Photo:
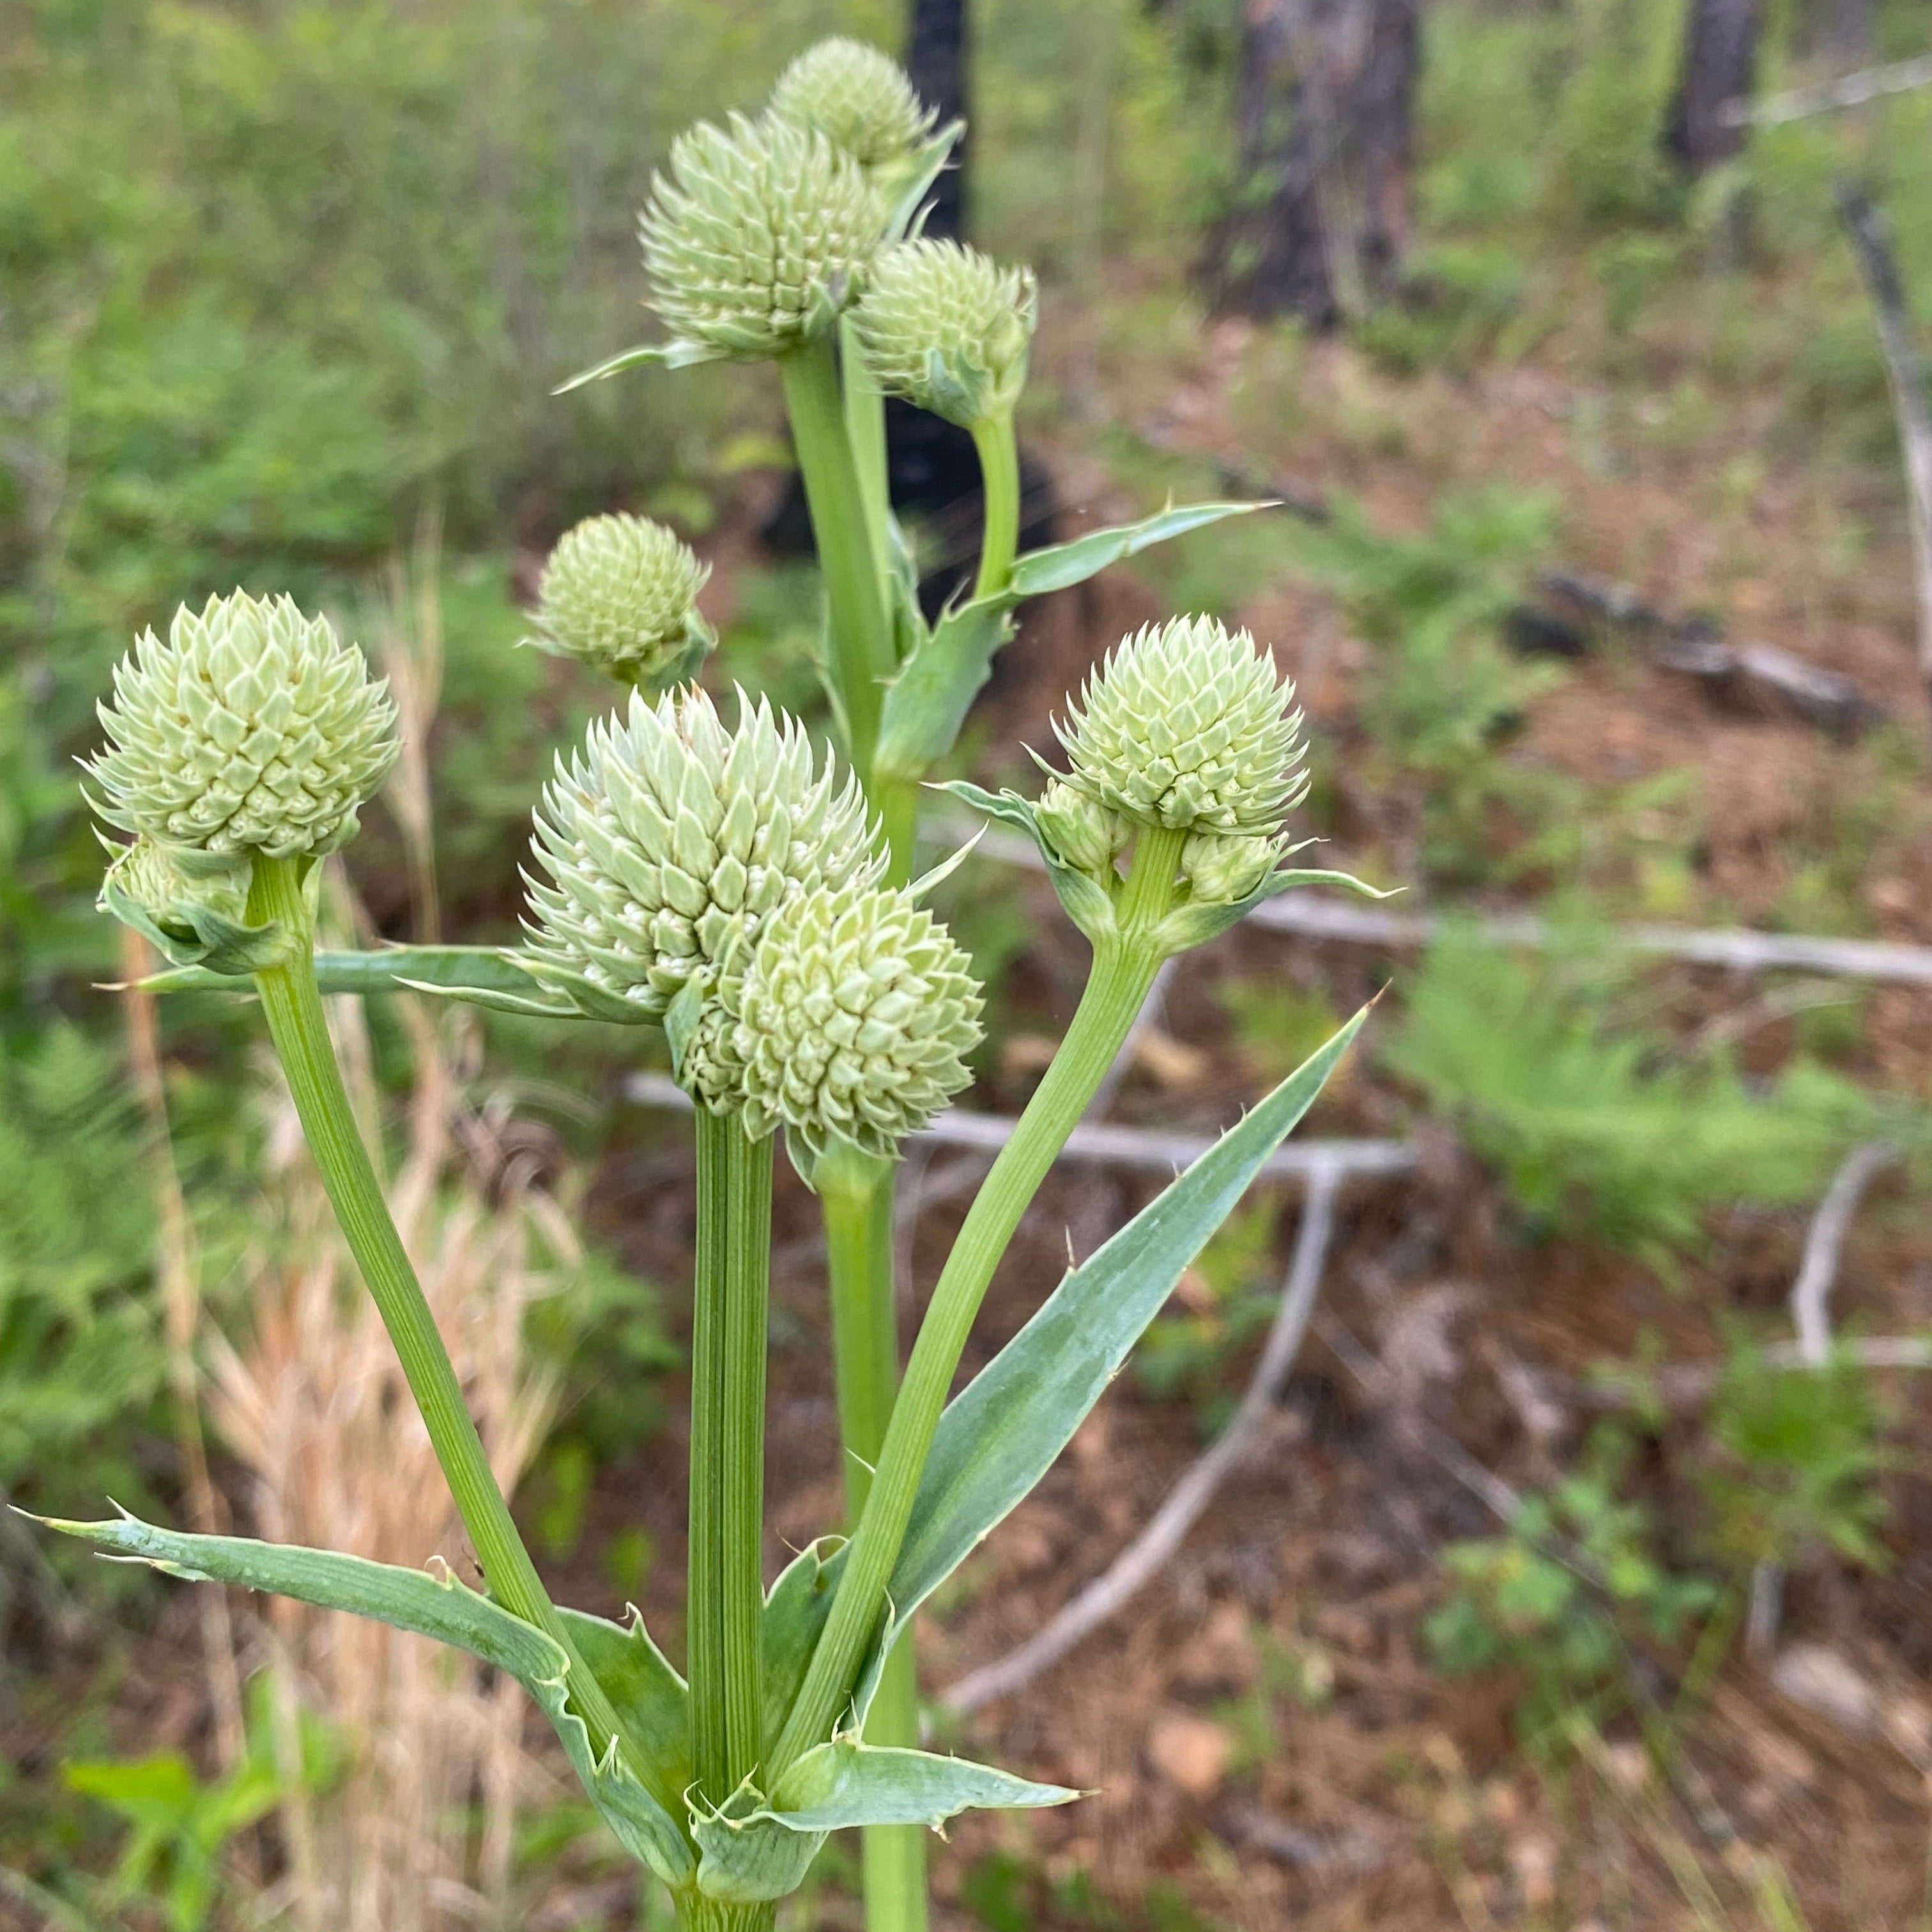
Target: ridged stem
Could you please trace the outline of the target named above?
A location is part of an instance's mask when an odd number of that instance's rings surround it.
[[[1184,833],[1162,827],[1142,831],[1117,910],[1120,935],[1098,946],[1087,988],[1059,1050],[974,1200],[940,1276],[916,1339],[828,1622],[769,1763],[774,1781],[807,1750],[826,1738],[851,1694],[866,1652],[878,1630],[889,1580],[907,1528],[925,1462],[974,1318],[995,1269],[1027,1206],[1126,1039],[1161,962],[1152,929],[1170,907]]]
[[[732,1904],[709,1898],[692,1891],[674,1894],[680,1932],[771,1932],[776,1923],[778,1903]]]
[[[737,1118],[698,1109],[696,1117],[698,1220],[694,1273],[687,1640],[693,1767],[702,1796],[719,1805],[758,1768],[762,1747],[762,1502],[772,1138],[752,1142]]]
[[[1017,446],[1012,415],[1010,410],[974,424],[972,433],[982,473],[983,510],[982,544],[974,597],[981,598],[1005,587],[1016,554],[1021,503]]]
[[[295,941],[286,962],[254,975],[262,1008],[305,1137],[340,1229],[388,1331],[492,1596],[505,1608],[557,1641],[570,1660],[570,1700],[587,1728],[593,1753],[600,1758],[622,1727],[608,1698],[578,1655],[540,1580],[494,1475],[447,1350],[393,1220],[362,1136],[329,1039],[312,960],[310,926],[299,862],[256,856],[247,911],[251,922],[279,921]],[[633,1749],[633,1768],[649,1781],[648,1762]]]
[[[868,777],[878,733],[884,683],[896,671],[896,661],[874,536],[848,434],[833,337],[827,332],[790,353],[779,363],[784,392],[828,602],[830,667],[844,715],[851,761],[862,783]]]

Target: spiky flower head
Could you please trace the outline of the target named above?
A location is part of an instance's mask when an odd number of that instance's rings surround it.
[[[592,516],[567,530],[550,554],[540,580],[537,619],[541,635],[531,640],[555,654],[570,656],[628,684],[656,692],[692,677],[715,638],[695,606],[696,596],[710,572],[670,529],[653,521],[622,513]]]
[[[701,122],[680,136],[672,149],[668,172],[658,175],[639,227],[653,305],[674,337],[724,356],[748,359],[782,355],[829,327],[861,281],[877,250],[886,214],[860,163],[817,130],[770,114],[756,122],[734,114],[728,129]]]
[[[1202,832],[1190,835],[1183,848],[1179,868],[1195,902],[1232,904],[1246,900],[1275,868],[1282,855],[1282,840],[1268,835]]]
[[[1277,681],[1271,654],[1258,650],[1246,630],[1231,634],[1214,617],[1180,616],[1126,638],[1085,683],[1082,704],[1058,730],[1070,761],[1070,782],[1094,799],[1143,824],[1222,832],[1271,832],[1307,788],[1292,681]]]
[[[191,940],[196,937],[195,917],[208,912],[238,924],[244,920],[250,881],[248,862],[239,856],[211,861],[203,854],[174,853],[144,835],[126,846],[109,846],[112,856],[100,897],[103,909],[113,911],[116,896],[123,898],[167,937]]]
[[[790,897],[825,886],[875,878],[880,866],[862,793],[849,772],[840,783],[829,758],[820,764],[797,722],[740,693],[737,728],[728,733],[706,693],[692,687],[650,700],[634,693],[627,715],[592,722],[584,749],[558,766],[536,816],[533,852],[548,878],[531,878],[532,950],[537,966],[580,978],[651,1020],[659,1019],[689,985],[707,998],[725,967],[747,962],[763,923]],[[701,1054],[686,1083],[716,1098],[708,1056]]]
[[[769,921],[746,970],[724,988],[728,1044],[746,1129],[756,1138],[782,1125],[815,1156],[838,1141],[872,1155],[890,1158],[902,1136],[922,1127],[970,1077],[963,1059],[980,1040],[981,992],[966,956],[908,889],[884,890],[856,878],[842,886],[802,893],[785,903]]]
[[[1106,873],[1132,840],[1132,824],[1064,780],[1054,778],[1048,782],[1035,808],[1035,819],[1056,858],[1076,870],[1097,876]]]
[[[835,36],[820,42],[792,61],[776,83],[770,105],[772,114],[819,132],[870,170],[904,158],[930,134],[937,116],[921,103],[903,68],[879,50],[855,39]]]
[[[241,591],[210,599],[200,613],[180,607],[164,644],[149,629],[116,669],[114,701],[99,706],[110,746],[86,766],[101,792],[101,812],[112,824],[170,845],[218,853],[257,852],[275,859],[328,852],[344,844],[356,830],[358,807],[386,776],[399,751],[394,709],[384,682],[371,679],[360,649],[340,640],[326,618],[308,616],[286,596],[260,601]]]
[[[1004,267],[956,242],[921,239],[890,247],[878,256],[866,292],[854,310],[854,325],[868,364],[882,388],[967,428],[1010,411],[1024,386],[1036,309],[1036,286],[1030,269]]]

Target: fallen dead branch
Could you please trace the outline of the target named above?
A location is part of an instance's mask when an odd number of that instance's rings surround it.
[[[1122,1168],[1166,1176],[1192,1163],[1214,1144],[1214,1137],[1175,1133],[1107,1123],[1087,1123],[1074,1128],[1058,1158],[1070,1164]],[[1384,1176],[1408,1173],[1418,1165],[1418,1151],[1407,1142],[1364,1138],[1291,1142],[1283,1145],[1258,1171],[1256,1180],[1312,1179],[1318,1172],[1352,1176]],[[908,1144],[997,1151],[1010,1136],[1016,1124],[1012,1118],[956,1108],[939,1114],[924,1131],[908,1136]],[[626,1096],[635,1104],[666,1111],[689,1112],[691,1100],[668,1075],[647,1072],[632,1075],[625,1084]]]
[[[1848,183],[1840,184],[1836,197],[1871,298],[1892,394],[1906,473],[1919,622],[1919,656],[1922,675],[1932,685],[1932,404],[1928,404],[1923,364],[1916,345],[1910,312],[1884,214],[1863,190]]]
[[[1932,85],[1932,55],[1860,70],[1830,80],[1773,94],[1756,102],[1742,98],[1727,102],[1719,111],[1719,120],[1729,127],[1778,125],[1822,112],[1857,107],[1878,98]]]
[[[1276,1312],[1262,1354],[1233,1420],[1217,1440],[1186,1470],[1141,1533],[1102,1574],[1081,1591],[1031,1638],[1006,1656],[966,1676],[938,1694],[940,1703],[962,1713],[1011,1694],[1034,1679],[1118,1612],[1169,1563],[1228,1474],[1250,1454],[1264,1430],[1306,1333],[1313,1310],[1333,1226],[1334,1200],[1346,1169],[1333,1163],[1311,1168],[1300,1222]]]
[[[1844,1161],[1812,1220],[1790,1298],[1799,1362],[1808,1367],[1822,1366],[1828,1359],[1832,1342],[1828,1303],[1839,1270],[1844,1246],[1856,1209],[1876,1175],[1898,1156],[1898,1149],[1880,1140],[1859,1145]]]

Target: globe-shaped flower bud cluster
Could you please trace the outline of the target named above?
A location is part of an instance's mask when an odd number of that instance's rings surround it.
[[[902,1136],[922,1126],[970,1078],[964,1060],[980,1040],[981,992],[964,953],[908,889],[883,890],[857,878],[838,889],[802,893],[788,902],[770,920],[746,971],[724,986],[725,1036],[746,1127],[755,1138],[782,1125],[815,1156],[835,1140],[889,1158]]]
[[[625,682],[654,692],[692,676],[714,640],[694,602],[710,571],[673,532],[659,524],[624,513],[593,516],[572,527],[559,541],[545,565],[539,586],[536,644],[554,654],[570,656]]]
[[[850,38],[835,37],[820,42],[790,63],[775,86],[770,106],[773,115],[820,133],[870,170],[902,159],[931,133],[936,116],[921,103],[902,67],[878,49]]]
[[[241,591],[211,598],[200,612],[178,609],[165,644],[148,630],[115,670],[113,701],[99,708],[110,746],[88,764],[104,815],[114,825],[176,847],[283,858],[333,850],[355,833],[359,807],[383,780],[399,752],[394,705],[356,646],[340,641],[326,618],[307,616],[286,596],[260,601]]]
[[[1096,801],[1143,824],[1204,832],[1271,832],[1306,790],[1293,682],[1277,680],[1271,655],[1258,650],[1246,631],[1231,634],[1214,618],[1195,616],[1145,628],[1119,645],[1085,684],[1082,704],[1058,730],[1070,763],[1070,782]]]
[[[820,764],[796,722],[740,694],[737,728],[728,733],[707,694],[691,688],[650,701],[634,693],[626,715],[593,722],[582,751],[559,766],[536,816],[533,854],[548,878],[530,879],[534,962],[580,978],[650,1020],[662,1019],[674,999],[693,980],[708,997],[724,966],[747,961],[763,923],[791,896],[876,877],[880,865],[862,794],[849,772],[840,784],[829,759]],[[686,1082],[712,1098],[717,1087],[705,1059]]]
[[[674,337],[718,354],[743,358],[781,356],[830,326],[861,281],[877,250],[886,215],[860,163],[817,130],[774,115],[754,122],[734,114],[728,130],[700,122],[674,144],[668,173],[658,176],[639,227],[653,305]]]
[[[1246,900],[1275,868],[1283,854],[1281,838],[1259,833],[1241,834],[1204,832],[1190,834],[1183,848],[1180,869],[1193,900],[1228,905]]]
[[[195,938],[194,915],[210,913],[238,926],[245,919],[250,878],[248,863],[238,856],[224,860],[207,860],[189,870],[188,855],[176,855],[143,835],[125,847],[110,847],[112,856],[100,895],[103,908],[112,910],[116,894],[125,898],[164,934],[188,939]]]
[[[1060,778],[1050,780],[1035,808],[1035,820],[1054,856],[1074,869],[1097,877],[1112,872],[1116,859],[1132,841],[1132,824]]]
[[[953,242],[919,239],[892,247],[880,254],[866,292],[854,310],[854,326],[868,366],[881,387],[968,428],[1011,411],[1025,382],[1029,346],[1036,317],[1036,286],[1030,269],[1003,267],[975,250]]]

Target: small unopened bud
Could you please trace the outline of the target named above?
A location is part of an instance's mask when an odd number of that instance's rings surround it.
[[[115,670],[115,699],[99,710],[110,745],[86,766],[103,794],[100,808],[111,824],[173,847],[284,858],[332,851],[354,835],[360,806],[376,788],[398,754],[394,710],[384,683],[372,680],[360,650],[339,640],[326,618],[306,616],[287,596],[258,601],[240,590],[209,601],[200,613],[178,608],[165,644],[148,630]]]
[[[882,388],[968,428],[1011,411],[1024,383],[1036,306],[1036,282],[1030,269],[1002,268],[975,250],[951,242],[919,240],[895,246],[880,254],[852,320],[867,363]]]
[[[782,1125],[815,1156],[836,1141],[889,1159],[904,1135],[922,1127],[970,1077],[964,1060],[980,1040],[981,993],[964,952],[908,890],[881,890],[856,880],[839,889],[801,892],[768,922],[746,972],[724,990],[745,1126],[755,1138]]]
[[[702,122],[680,136],[672,148],[668,174],[658,175],[639,227],[654,306],[674,336],[726,356],[746,359],[783,355],[830,327],[854,292],[877,250],[885,213],[860,163],[817,130],[771,115],[754,122],[734,114],[728,130]]]
[[[1117,814],[1060,779],[1050,780],[1035,808],[1036,821],[1054,854],[1072,868],[1097,877],[1111,870],[1116,857],[1130,841],[1132,827]]]
[[[248,862],[239,854],[220,858],[200,854],[173,855],[148,837],[138,836],[131,844],[115,849],[100,896],[102,909],[116,912],[117,895],[168,939],[185,944],[197,939],[196,916],[209,913],[238,926],[244,920],[250,878]]]
[[[1276,867],[1281,851],[1277,839],[1264,835],[1207,832],[1190,834],[1183,848],[1180,868],[1196,902],[1233,904],[1246,899]]]
[[[697,609],[695,598],[710,572],[671,531],[660,524],[629,514],[613,514],[587,518],[566,532],[553,550],[540,582],[537,618],[541,634],[530,641],[555,654],[572,656],[621,681],[653,692],[693,676],[715,637]]]
[[[879,50],[852,38],[835,37],[820,42],[790,63],[775,86],[770,107],[774,115],[817,130],[870,170],[902,159],[930,134],[937,116],[920,102],[902,68]]]
[[[1126,638],[1086,682],[1079,709],[1058,729],[1078,788],[1138,822],[1178,829],[1233,832],[1271,832],[1307,788],[1292,682],[1277,681],[1271,655],[1258,650],[1246,631],[1231,634],[1213,617],[1179,617]]]
[[[840,783],[829,758],[820,766],[796,721],[740,695],[737,728],[728,733],[706,694],[691,688],[650,701],[634,694],[627,716],[593,722],[582,751],[558,766],[535,818],[534,854],[549,878],[531,880],[531,949],[539,962],[578,977],[654,1021],[694,979],[708,996],[723,965],[748,954],[762,924],[789,896],[824,884],[875,878],[879,866],[862,796],[849,772]]]

